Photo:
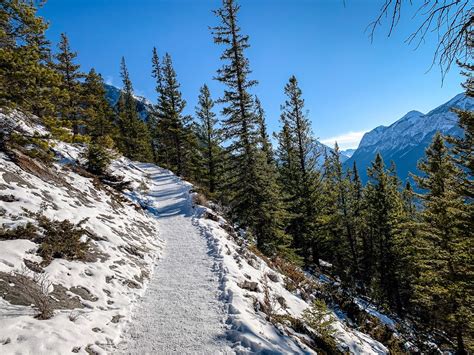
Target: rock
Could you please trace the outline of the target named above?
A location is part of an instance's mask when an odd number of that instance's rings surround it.
[[[248,290],[252,292],[261,292],[259,285],[257,282],[254,282],[245,280],[241,283],[237,285],[243,289],[244,289]]]
[[[117,324],[115,323],[119,323],[120,319],[125,317],[121,315],[115,315],[114,317],[113,315],[111,322]]]
[[[42,266],[38,263],[28,259],[23,259],[25,266],[29,269],[37,273],[44,273],[44,270]]]
[[[277,283],[275,282],[280,282],[281,280],[281,279],[277,273],[276,273],[271,272],[267,273],[267,276],[271,281]]]

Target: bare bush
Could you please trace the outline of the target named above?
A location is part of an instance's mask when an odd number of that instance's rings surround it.
[[[193,205],[209,206],[208,205],[209,203],[207,199],[204,194],[200,193],[194,193],[193,196]]]
[[[30,221],[24,225],[21,225],[14,228],[9,229],[0,227],[0,240],[9,240],[20,239],[35,240],[38,236],[37,231],[38,233],[37,229]]]
[[[38,314],[34,317],[41,320],[50,319],[54,314],[51,300],[49,296],[52,286],[52,282],[50,282],[46,273],[36,273],[23,266],[18,272],[14,272],[16,279],[17,286],[32,300],[35,307],[38,311]]]

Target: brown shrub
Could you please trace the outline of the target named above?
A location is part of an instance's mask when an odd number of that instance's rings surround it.
[[[209,206],[208,205],[209,203],[205,195],[201,193],[197,192],[198,193],[194,193],[193,196],[192,201],[193,199],[193,205]]]

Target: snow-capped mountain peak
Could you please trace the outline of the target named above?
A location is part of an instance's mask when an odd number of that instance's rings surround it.
[[[425,148],[429,145],[434,134],[438,131],[444,134],[456,135],[460,134],[460,129],[457,124],[458,120],[457,116],[453,109],[457,108],[465,110],[474,110],[474,99],[463,94],[458,94],[449,101],[425,114],[418,111],[411,111],[389,126],[380,126],[365,134],[360,143],[358,148],[353,155],[346,163],[352,165],[355,160],[364,179],[365,179],[365,172],[367,168],[377,152],[380,152],[387,163],[393,159],[398,169],[399,176],[403,179],[407,177],[409,172],[415,173],[416,169],[417,161],[423,156]]]

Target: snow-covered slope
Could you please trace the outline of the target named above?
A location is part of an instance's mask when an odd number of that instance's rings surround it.
[[[0,224],[8,230],[29,223],[38,224],[38,213],[54,221],[67,220],[84,228],[83,240],[89,241],[88,257],[83,260],[68,260],[58,257],[43,265],[38,243],[33,239],[0,238],[0,354],[118,353],[131,338],[124,337],[124,332],[139,341],[133,347],[125,346],[125,353],[131,349],[159,349],[184,353],[192,350],[194,339],[208,341],[221,331],[223,336],[211,344],[201,344],[194,349],[224,349],[231,353],[313,354],[327,341],[305,323],[303,313],[315,299],[322,297],[321,290],[332,283],[322,274],[306,274],[281,260],[271,260],[262,255],[220,215],[216,206],[205,202],[190,190],[192,186],[165,170],[151,164],[140,164],[120,157],[111,164],[112,173],[123,177],[132,184],[122,194],[103,184],[80,169],[82,146],[55,142],[53,149],[57,157],[51,166],[25,156],[15,160],[0,152]],[[384,326],[385,317],[357,299],[351,299],[356,308],[370,308],[373,319],[364,316],[364,323],[372,328],[358,329],[345,311],[331,306],[330,316],[333,320],[331,328],[338,351],[356,354],[384,354],[388,352],[386,347],[363,332]],[[37,311],[17,294],[21,274],[30,277],[38,275],[52,284],[46,289],[54,308],[54,316],[46,321],[33,318]],[[26,116],[14,112],[8,115],[0,114],[2,127],[13,122],[17,131],[31,135],[35,132],[48,133]],[[160,336],[159,340],[140,343],[140,336]],[[194,251],[193,258],[178,254]],[[163,248],[165,257],[155,264]],[[170,241],[169,250],[162,239]],[[178,260],[184,266],[180,271]],[[181,247],[188,242],[190,248]],[[158,325],[159,331],[152,330]]]
[[[129,160],[122,158],[114,162],[113,167],[117,174],[125,175],[132,184],[128,199],[90,177],[86,177],[77,173],[74,166],[82,147],[57,142],[54,148],[58,160],[50,168],[39,161],[22,157],[22,163],[12,161],[4,153],[0,153],[0,226],[9,229],[29,223],[37,224],[36,213],[55,221],[68,220],[75,224],[82,222],[81,227],[88,232],[81,238],[88,239],[90,246],[86,261],[55,258],[45,267],[40,266],[42,259],[37,253],[39,245],[31,240],[24,239],[0,240],[0,354],[30,354],[105,353],[119,339],[124,323],[130,316],[132,304],[143,294],[154,263],[163,245],[159,238],[157,221],[131,200],[142,201],[144,196],[137,187],[146,185],[146,174]],[[34,319],[36,311],[21,297],[17,297],[18,273],[43,278],[52,284],[47,290],[53,298],[59,299],[53,318],[46,320]],[[8,116],[0,112],[0,126],[16,120],[17,130],[25,133],[44,132],[44,128],[27,121],[24,116],[15,113]],[[38,273],[29,270],[25,265],[36,265]]]
[[[287,275],[282,274],[276,264],[263,256],[248,249],[247,242],[236,234],[226,221],[212,210],[203,206],[197,206],[194,219],[208,239],[210,248],[217,261],[216,266],[219,271],[222,294],[221,298],[225,302],[228,315],[226,322],[229,328],[227,337],[233,344],[233,349],[239,353],[286,354],[313,354],[315,343],[308,335],[295,330],[292,320],[297,322],[316,297],[318,286],[323,282],[310,277],[300,283],[306,285],[306,290],[290,287],[293,283]],[[340,351],[355,354],[388,354],[387,348],[369,336],[348,326],[341,314],[332,313],[333,323],[331,327],[335,333],[336,344]]]
[[[374,158],[376,153],[380,152],[388,165],[392,159],[397,167],[397,173],[403,179],[407,178],[410,172],[415,173],[417,161],[423,156],[425,148],[430,144],[432,138],[436,131],[440,131],[444,134],[459,135],[460,131],[457,125],[457,116],[451,109],[458,108],[468,110],[474,110],[474,99],[466,96],[463,94],[459,94],[449,101],[426,114],[416,111],[411,111],[394,123],[388,127],[380,126],[365,134],[362,139],[357,150],[354,153],[346,162],[346,166],[352,166],[353,162],[356,162],[363,180],[366,180],[366,169]]]

